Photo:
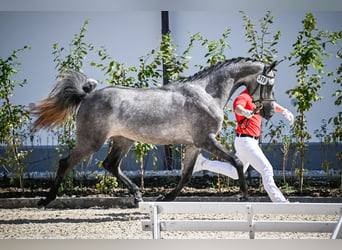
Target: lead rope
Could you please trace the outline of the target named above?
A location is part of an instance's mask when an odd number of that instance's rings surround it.
[[[238,122],[242,130],[243,130],[247,129],[250,124],[250,122],[251,118],[247,119],[249,118],[245,117],[243,119]],[[263,104],[261,102],[260,105],[259,105],[253,110],[252,114],[254,115],[263,108]],[[245,120],[246,122],[244,125]]]

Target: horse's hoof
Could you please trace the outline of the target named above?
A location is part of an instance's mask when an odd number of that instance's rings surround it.
[[[49,202],[48,203],[46,199],[40,199],[37,204],[38,208],[41,208],[46,207]]]
[[[248,197],[244,196],[241,196],[237,199],[239,199],[239,201],[243,202],[247,202],[248,201]]]
[[[165,196],[163,195],[159,195],[156,200],[157,201],[165,201]]]
[[[134,205],[137,207],[139,207],[139,203],[142,202],[143,202],[143,201],[142,197],[135,197],[134,200]]]
[[[155,200],[158,201],[163,201],[164,202],[169,201],[173,201],[176,199],[171,196],[165,195],[167,196],[161,195]]]

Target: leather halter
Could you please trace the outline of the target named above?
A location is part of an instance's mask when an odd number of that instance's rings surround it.
[[[263,71],[263,73],[257,77],[257,85],[250,95],[252,98],[252,102],[256,104],[256,108],[253,110],[252,114],[254,115],[258,112],[263,108],[263,106],[262,102],[265,101],[275,101],[275,99],[269,99],[263,98],[263,88],[269,84],[269,79],[275,78],[267,75],[266,73],[267,69],[265,64]],[[243,118],[243,119],[239,121],[239,124],[243,130],[247,129],[250,124],[250,119],[249,119],[246,117]],[[258,101],[253,99],[253,94],[257,91],[258,87],[260,89],[260,93]],[[247,122],[244,124],[245,120]]]
[[[271,79],[275,77],[268,76],[266,73],[267,69],[265,64],[263,71],[263,73],[257,77],[257,84],[255,88],[250,95],[252,98],[253,103],[261,103],[264,101],[276,101],[275,99],[271,99],[263,98],[263,90],[264,86],[270,85],[269,84],[269,79]],[[255,92],[256,92],[259,87],[260,91],[259,98],[258,100],[254,100],[253,96]]]

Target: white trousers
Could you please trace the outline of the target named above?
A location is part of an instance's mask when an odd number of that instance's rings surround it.
[[[244,166],[244,174],[251,164],[255,169],[261,175],[264,187],[270,198],[274,202],[287,202],[286,198],[283,195],[279,189],[276,185],[274,181],[273,174],[273,170],[272,166],[262,151],[258,144],[258,141],[252,138],[246,137],[236,137],[234,143],[235,148],[236,152],[236,156],[241,160]],[[206,159],[201,155],[199,155],[194,168],[194,171],[206,170],[217,173],[222,174],[234,179],[238,179],[238,176],[236,168],[230,164],[226,162],[217,161],[213,161]]]

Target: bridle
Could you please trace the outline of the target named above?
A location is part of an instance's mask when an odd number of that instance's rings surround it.
[[[253,99],[252,101],[256,106],[252,113],[254,115],[260,111],[263,107],[262,101],[276,101],[275,99],[263,98],[263,88],[268,85],[269,85],[269,81],[275,77],[273,76],[268,76],[267,73],[271,70],[265,66],[267,65],[265,65],[262,74],[257,76],[257,85],[250,95],[253,98],[254,93],[259,89],[260,93],[259,95],[259,99],[255,100]],[[243,118],[243,119],[239,121],[240,128],[241,127],[244,131],[248,127],[250,123],[250,119],[249,119],[246,117]],[[245,120],[247,120],[247,121],[244,125]]]
[[[275,99],[263,98],[263,91],[264,87],[270,85],[269,83],[270,79],[272,79],[275,77],[273,76],[268,76],[267,74],[269,71],[265,64],[262,74],[257,76],[257,84],[255,88],[250,95],[253,98],[254,93],[256,92],[259,87],[259,99],[255,100],[253,99],[253,103],[255,103],[258,107],[257,103],[261,103],[260,104],[264,101],[276,101]]]

